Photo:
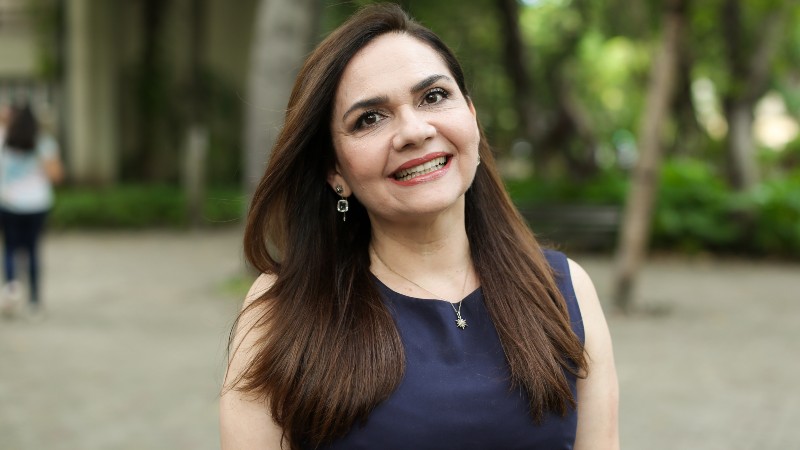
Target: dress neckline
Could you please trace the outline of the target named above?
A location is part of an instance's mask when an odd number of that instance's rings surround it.
[[[434,304],[452,305],[457,305],[459,302],[452,302],[446,300],[435,298],[423,298],[415,297],[400,293],[394,290],[387,285],[374,274],[370,272],[370,274],[373,279],[378,285],[380,289],[394,296],[402,298],[402,299],[417,302],[424,302],[428,303],[435,302]],[[477,288],[470,292],[462,299],[459,301],[462,302],[466,302],[472,298],[476,297],[481,291],[481,287],[480,284]]]

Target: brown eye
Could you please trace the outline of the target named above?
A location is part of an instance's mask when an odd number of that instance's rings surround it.
[[[423,99],[423,104],[430,105],[438,103],[447,98],[447,92],[442,89],[438,88],[427,92]]]
[[[370,127],[378,123],[383,120],[384,116],[376,111],[367,111],[360,116],[354,125],[354,130],[363,129],[361,128]]]
[[[377,114],[373,113],[368,113],[370,114],[365,115],[362,121],[363,124],[368,126],[378,122],[379,118],[378,120]]]

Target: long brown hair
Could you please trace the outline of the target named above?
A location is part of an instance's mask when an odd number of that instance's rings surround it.
[[[431,46],[448,66],[464,96],[468,98],[463,72],[454,55],[435,34],[411,19],[395,4],[366,6],[326,38],[308,58],[297,77],[290,99],[284,124],[263,177],[254,194],[245,229],[244,244],[247,260],[259,271],[276,275],[274,285],[249,306],[260,314],[255,326],[267,327],[253,360],[233,386],[268,401],[271,415],[294,447],[323,444],[343,435],[354,425],[366,419],[372,409],[396,389],[404,373],[404,351],[396,326],[371,277],[368,247],[371,236],[370,222],[363,206],[352,196],[346,222],[342,222],[335,209],[337,198],[325,179],[336,157],[330,133],[330,119],[335,93],[343,71],[352,57],[375,37],[391,32],[408,34]],[[499,177],[491,151],[482,134],[479,149],[481,161],[473,184],[466,194],[466,227],[474,266],[479,275],[486,304],[506,354],[514,386],[521,386],[529,395],[532,420],[540,420],[547,411],[563,414],[576,406],[565,373],[585,374],[586,362],[581,343],[570,327],[566,306],[538,244],[510,200]]]

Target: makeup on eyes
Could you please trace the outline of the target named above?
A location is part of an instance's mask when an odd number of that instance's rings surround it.
[[[415,95],[421,91],[425,90],[439,81],[443,80],[449,83],[455,83],[449,76],[442,74],[435,74],[429,76],[412,86],[409,90],[410,94]],[[349,115],[356,110],[364,108],[370,108],[388,102],[388,97],[384,95],[355,102],[343,115],[341,120],[346,121],[348,116]]]
[[[436,105],[450,97],[449,91],[441,87],[435,87],[425,92],[421,97],[418,107],[422,107]],[[375,108],[362,112],[355,121],[349,128],[353,132],[374,126],[384,119],[377,120],[371,124],[366,123],[367,119],[373,116],[387,116]],[[388,97],[382,96],[355,103],[354,108],[358,105],[367,106],[380,106],[382,101],[384,105],[389,102]],[[435,96],[434,101],[429,101],[431,96]],[[435,81],[447,77],[439,76]],[[352,107],[345,116],[354,110]]]

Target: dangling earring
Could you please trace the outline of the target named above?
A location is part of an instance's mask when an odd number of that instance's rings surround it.
[[[347,199],[342,196],[343,190],[342,185],[337,185],[335,188],[336,193],[342,198],[337,202],[337,211],[343,213],[343,222],[346,221],[346,213],[349,209],[349,204]]]
[[[477,163],[478,167],[480,165],[481,161],[480,153],[479,155],[478,153]]]

